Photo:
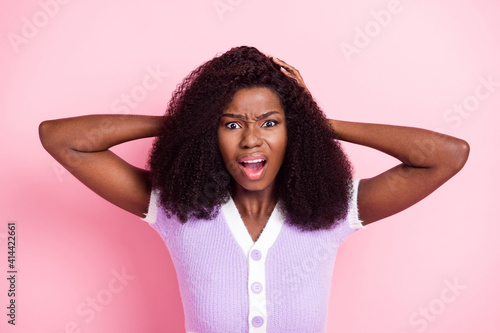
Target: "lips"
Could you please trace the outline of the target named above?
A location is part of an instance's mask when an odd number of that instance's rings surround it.
[[[264,155],[260,154],[255,154],[253,155],[245,156],[239,159],[238,162],[240,168],[247,177],[251,180],[257,180],[261,178],[266,168],[267,164],[267,159]]]

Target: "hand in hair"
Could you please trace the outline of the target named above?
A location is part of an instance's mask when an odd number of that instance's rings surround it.
[[[304,81],[300,73],[297,69],[283,61],[277,58],[272,56],[267,56],[273,60],[273,62],[281,66],[280,70],[283,73],[287,76],[296,80],[299,85],[304,88],[307,93],[311,95],[311,94],[307,87],[306,86]]]

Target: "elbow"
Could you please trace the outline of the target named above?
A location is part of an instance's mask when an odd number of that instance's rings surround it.
[[[38,131],[40,141],[45,149],[47,149],[47,144],[49,140],[50,136],[50,132],[51,122],[49,121],[44,121],[39,124]]]
[[[454,174],[459,172],[464,166],[468,159],[470,151],[470,147],[467,141],[459,139],[457,139],[457,142],[453,145],[452,150],[451,152],[453,157],[451,160],[452,161],[451,168],[452,169]]]
[[[38,129],[39,138],[41,143],[45,150],[47,150],[51,154],[51,150],[55,147],[56,143],[56,136],[54,132],[55,129],[54,124],[54,120],[47,120],[40,123]]]

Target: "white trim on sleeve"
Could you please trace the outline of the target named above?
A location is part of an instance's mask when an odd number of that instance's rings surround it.
[[[153,224],[156,222],[158,206],[159,194],[160,194],[158,189],[153,189],[151,192],[149,204],[148,211],[144,218],[140,219],[151,224]]]
[[[360,179],[354,179],[352,184],[353,188],[353,191],[349,207],[348,216],[347,216],[349,224],[350,227],[354,229],[365,229],[366,227],[359,218],[357,202],[358,192],[358,187]]]

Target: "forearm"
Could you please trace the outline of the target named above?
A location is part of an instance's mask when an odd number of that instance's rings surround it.
[[[80,152],[94,152],[103,151],[113,146],[124,142],[142,138],[156,136],[162,124],[163,117],[157,116],[127,115],[88,115],[76,117],[59,119],[45,121],[41,123],[39,129],[40,139],[43,145],[51,154],[53,150],[62,149],[70,149]]]
[[[463,140],[446,135],[423,129],[410,127],[365,123],[349,122],[329,119],[329,121],[340,140],[362,145],[373,148],[388,154],[398,159],[408,166],[427,168],[442,166],[455,169],[457,171],[461,169],[467,159],[469,148],[467,143]]]

